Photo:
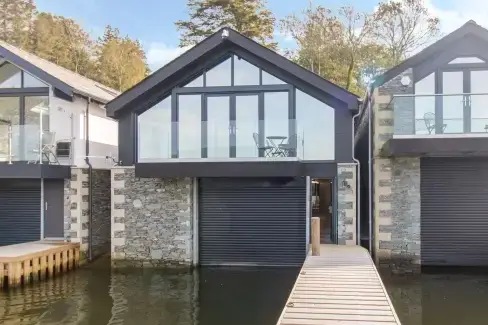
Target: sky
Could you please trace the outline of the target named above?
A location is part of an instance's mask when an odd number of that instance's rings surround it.
[[[186,0],[42,0],[35,0],[38,10],[45,11],[71,18],[76,21],[95,38],[103,34],[104,27],[109,24],[120,29],[122,34],[126,34],[142,43],[146,53],[149,66],[153,71],[171,60],[186,50],[178,47],[179,41],[179,34],[175,27],[174,22],[189,17],[186,8]],[[430,12],[440,18],[441,24],[441,32],[445,34],[452,31],[471,19],[475,20],[478,24],[488,26],[488,0],[423,0]],[[309,0],[267,0],[268,6],[278,20],[292,13],[298,13],[308,5]],[[313,4],[319,4],[333,9],[345,5],[351,5],[361,11],[372,11],[380,0],[313,0]],[[293,41],[276,30],[276,38],[282,48],[293,47]]]

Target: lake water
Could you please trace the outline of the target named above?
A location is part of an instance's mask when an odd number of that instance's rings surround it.
[[[217,268],[186,272],[166,271],[153,269],[110,272],[108,261],[100,260],[87,267],[46,282],[30,285],[24,288],[0,293],[0,324],[5,325],[49,324],[112,325],[132,324],[149,325],[153,324],[180,325],[275,325],[297,276],[298,269],[233,269]],[[423,275],[419,277],[383,277],[403,325],[468,325],[488,324],[488,273],[475,275]]]
[[[403,325],[488,325],[488,271],[478,271],[476,275],[472,270],[468,271],[452,270],[447,273],[423,274],[415,277],[393,277],[383,275],[384,284],[388,290],[396,311]]]

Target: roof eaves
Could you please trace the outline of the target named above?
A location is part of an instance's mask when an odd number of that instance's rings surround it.
[[[60,91],[69,97],[73,97],[74,88],[43,70],[14,53],[13,53],[4,47],[0,45],[0,56],[4,57],[5,59],[38,78],[44,81]]]

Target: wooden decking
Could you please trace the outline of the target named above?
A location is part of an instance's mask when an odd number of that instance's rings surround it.
[[[67,243],[60,241],[38,241],[14,245],[0,246],[0,290],[6,287],[11,288],[28,282],[42,280],[60,273],[68,271],[78,266],[79,262],[79,243]]]
[[[277,325],[394,325],[401,325],[371,257],[363,247],[354,246],[321,245],[321,256],[308,256],[304,264]]]

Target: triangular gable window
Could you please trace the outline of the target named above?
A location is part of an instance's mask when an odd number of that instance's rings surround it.
[[[459,57],[449,62],[449,64],[458,64],[475,63],[485,63],[485,61],[477,57]]]

